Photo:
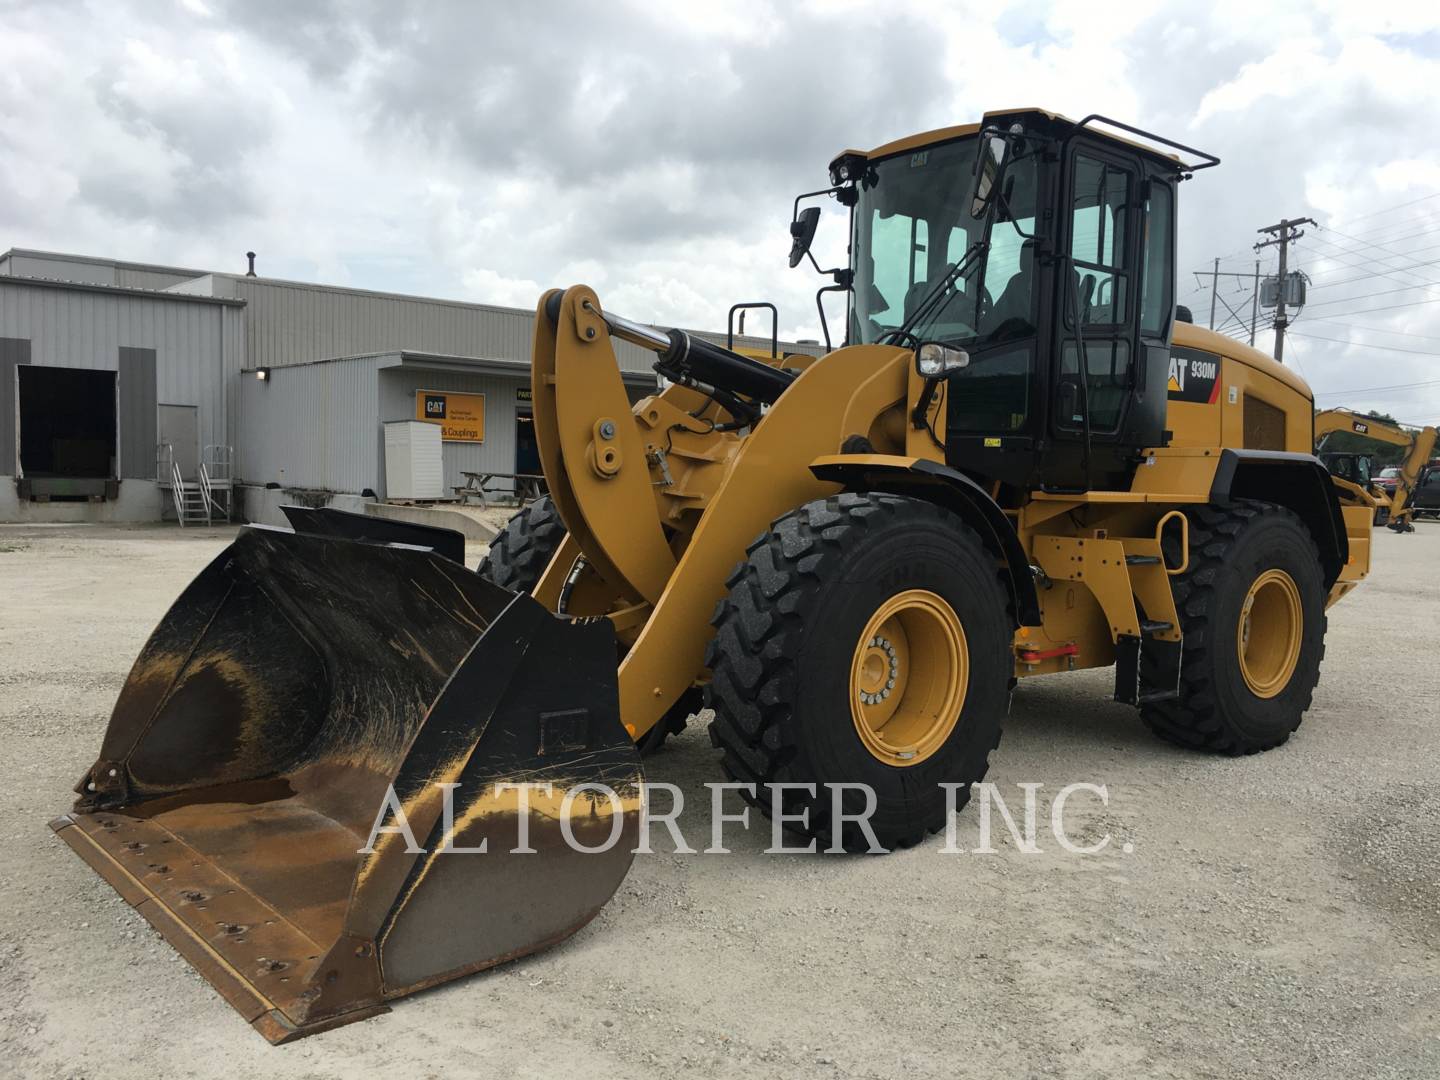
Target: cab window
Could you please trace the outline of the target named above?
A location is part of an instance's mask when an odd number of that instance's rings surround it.
[[[1071,212],[1071,250],[1076,272],[1077,305],[1082,325],[1112,325],[1126,322],[1128,311],[1128,276],[1125,264],[1128,241],[1126,229],[1131,179],[1129,172],[1080,154],[1076,159]]]
[[[1173,307],[1170,297],[1173,256],[1172,228],[1174,195],[1168,184],[1153,179],[1149,184],[1144,227],[1144,262],[1141,282],[1141,329],[1143,334],[1164,337],[1168,330]]]

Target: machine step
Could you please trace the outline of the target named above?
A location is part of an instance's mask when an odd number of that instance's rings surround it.
[[[1126,564],[1131,566],[1148,565],[1156,565],[1160,564],[1162,560],[1159,556],[1134,554],[1127,554],[1125,558]]]
[[[1174,625],[1167,621],[1143,619],[1140,622],[1140,628],[1142,635],[1150,635],[1170,630]]]

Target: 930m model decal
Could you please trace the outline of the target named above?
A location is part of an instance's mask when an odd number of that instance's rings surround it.
[[[1184,347],[1173,347],[1169,363],[1168,400],[1207,404],[1212,404],[1217,400],[1220,382],[1221,357],[1215,354]]]

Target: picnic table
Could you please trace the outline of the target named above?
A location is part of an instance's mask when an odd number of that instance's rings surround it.
[[[488,498],[497,495],[513,496],[523,504],[539,499],[546,492],[544,476],[535,474],[521,474],[498,472],[461,471],[466,481],[463,485],[454,486],[453,490],[463,505],[475,497],[482,507],[488,506]],[[503,482],[498,486],[492,486],[498,481]]]

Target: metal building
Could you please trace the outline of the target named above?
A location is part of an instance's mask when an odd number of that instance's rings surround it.
[[[31,279],[0,273],[0,521],[55,520],[159,521],[166,498],[157,479],[157,445],[164,441],[181,448],[183,469],[194,472],[206,445],[229,445],[233,430],[232,395],[243,363],[243,305],[233,300],[164,294],[122,286]]]
[[[184,504],[234,506],[245,519],[279,522],[278,506],[289,501],[354,508],[387,497],[385,425],[403,420],[435,422],[449,405],[469,418],[465,423],[442,422],[441,471],[444,496],[467,484],[466,473],[492,475],[491,489],[504,489],[509,475],[538,472],[529,422],[529,356],[533,311],[99,258],[15,249],[0,255],[0,520],[157,520],[185,513]],[[622,343],[616,352],[627,383],[637,398],[655,388],[651,354]],[[769,340],[743,338],[751,347],[769,347]],[[809,342],[785,350],[818,353]]]

